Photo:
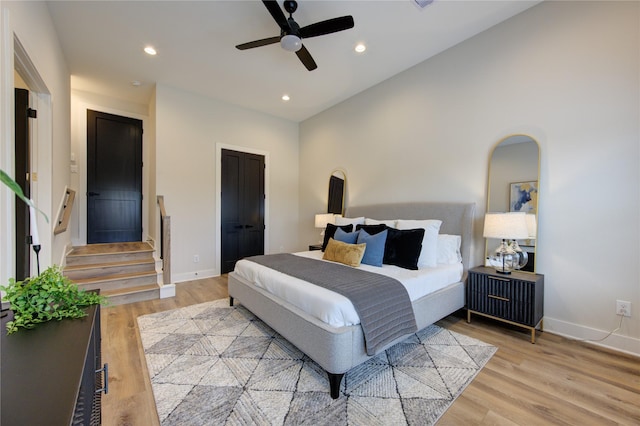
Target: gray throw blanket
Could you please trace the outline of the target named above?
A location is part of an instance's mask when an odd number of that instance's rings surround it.
[[[349,298],[359,316],[364,334],[367,355],[373,356],[388,343],[401,336],[416,332],[417,327],[410,299],[406,290],[402,284],[393,278],[335,263],[322,261],[289,254],[276,254],[250,257],[245,259],[328,289]]]

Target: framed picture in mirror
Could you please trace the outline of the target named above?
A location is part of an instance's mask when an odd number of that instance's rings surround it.
[[[510,212],[523,212],[533,214],[537,213],[536,209],[538,192],[538,181],[529,181],[525,182],[516,182],[510,184]]]

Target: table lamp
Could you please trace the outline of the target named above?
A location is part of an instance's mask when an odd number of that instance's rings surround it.
[[[526,239],[530,237],[527,223],[526,214],[522,212],[514,212],[510,213],[487,213],[485,216],[483,237],[487,238],[502,239],[501,243],[489,259],[489,263],[496,268],[496,272],[503,274],[510,274],[512,270],[516,270],[526,265],[527,257],[517,244],[517,239]]]

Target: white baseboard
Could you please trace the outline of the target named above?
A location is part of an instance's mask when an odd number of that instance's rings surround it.
[[[602,341],[596,341],[604,338],[610,331],[604,331],[544,316],[544,331],[560,335],[566,338],[586,341],[595,345],[622,352],[632,355],[640,357],[640,339],[615,333],[608,337]]]
[[[216,277],[220,275],[217,270],[212,269],[208,270],[194,271],[185,273],[177,274],[172,274],[172,281],[175,283],[197,280],[200,279]]]
[[[162,299],[166,298],[175,297],[176,293],[175,284],[165,284],[160,286],[160,298]]]

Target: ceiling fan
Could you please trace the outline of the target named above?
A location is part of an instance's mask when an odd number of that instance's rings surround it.
[[[297,9],[297,2],[292,0],[282,2],[285,10],[289,13],[289,18],[286,18],[277,1],[273,0],[262,0],[265,6],[272,16],[280,28],[280,36],[271,37],[241,44],[236,46],[237,49],[244,50],[263,46],[273,44],[280,42],[282,48],[288,51],[296,52],[296,54],[300,60],[309,71],[316,69],[317,65],[309,52],[302,43],[302,39],[324,35],[349,29],[354,27],[354,21],[352,16],[343,16],[319,22],[302,27],[293,19],[292,15]]]

